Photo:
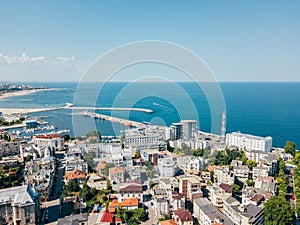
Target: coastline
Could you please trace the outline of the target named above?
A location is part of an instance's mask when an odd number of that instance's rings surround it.
[[[43,91],[54,90],[54,88],[41,88],[39,89],[25,90],[9,92],[7,93],[0,94],[0,99],[8,98],[10,97],[23,96],[32,94]]]

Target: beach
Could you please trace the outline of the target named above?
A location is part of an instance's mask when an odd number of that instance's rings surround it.
[[[45,88],[42,88],[38,89],[26,90],[16,91],[0,94],[0,99],[9,98],[9,97],[22,96],[33,94],[37,92],[50,90],[54,90],[52,89]]]

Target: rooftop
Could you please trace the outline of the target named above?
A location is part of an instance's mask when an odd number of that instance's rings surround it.
[[[62,138],[60,135],[56,134],[46,134],[48,135],[44,134],[39,134],[35,136],[35,138],[44,139],[51,139]]]
[[[137,206],[138,208],[138,198],[127,198],[129,199],[125,199],[121,202],[117,202],[119,201],[116,199],[109,203],[109,207],[112,208],[124,207],[128,207]]]
[[[86,175],[84,171],[79,170],[75,170],[75,171],[66,172],[65,176],[64,176],[67,180],[82,179],[86,178]]]
[[[212,204],[207,198],[199,198],[194,200],[195,204],[196,204],[200,207],[204,214],[209,217],[211,221],[215,221],[217,219],[221,221],[223,225],[232,225],[233,223],[218,209],[214,206]]]
[[[181,208],[177,210],[176,210],[173,212],[174,214],[175,215],[179,217],[179,218],[182,222],[185,221],[193,221],[193,219],[190,212],[189,211],[182,208]]]
[[[265,140],[269,140],[271,139],[272,141],[272,137],[268,136],[269,137],[262,137],[249,134],[245,134],[238,132],[233,132],[229,134],[232,135],[240,137],[245,137],[250,139]]]
[[[243,216],[247,218],[251,221],[255,221],[261,214],[262,212],[263,214],[263,209],[259,207],[252,204],[249,204],[249,205],[242,207],[244,208],[237,206],[232,206],[233,209],[238,213]]]
[[[119,174],[120,173],[124,173],[124,169],[121,167],[111,167],[113,168],[109,168],[109,174],[112,175]]]

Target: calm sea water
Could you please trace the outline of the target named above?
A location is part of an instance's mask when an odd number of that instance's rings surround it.
[[[198,85],[194,83],[121,83],[108,83],[103,86],[99,83],[85,83],[80,91],[76,92],[81,94],[74,99],[77,83],[35,83],[31,85],[37,85],[55,88],[55,90],[38,92],[30,95],[12,97],[0,100],[0,108],[28,108],[57,107],[64,106],[66,102],[74,102],[78,106],[117,107],[134,107],[145,108],[155,110],[152,114],[141,112],[119,112],[100,111],[104,114],[139,121],[148,121],[162,125],[169,125],[182,119],[198,119],[200,123],[200,131],[211,132],[213,122],[221,126],[221,107],[216,115],[210,108],[221,104],[222,99],[217,99],[213,102],[208,100],[209,99]],[[227,117],[227,132],[237,131],[262,136],[273,136],[273,146],[283,147],[287,139],[293,141],[300,147],[300,106],[299,102],[300,96],[300,83],[221,83],[220,85],[225,101]],[[98,121],[75,114],[70,110],[59,110],[50,112],[37,113],[33,116],[52,116],[46,120],[62,129],[72,129],[72,123],[80,124],[80,130],[75,135],[83,135],[95,126],[100,130],[103,135],[112,135],[126,129],[123,125],[111,123],[107,121]],[[219,133],[220,129],[217,129],[215,133]]]

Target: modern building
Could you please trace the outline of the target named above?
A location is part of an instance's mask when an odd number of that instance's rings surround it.
[[[171,177],[175,176],[175,164],[171,158],[161,158],[159,159],[158,160],[158,167],[160,175],[162,178]]]
[[[213,185],[208,185],[205,190],[206,194],[208,195],[208,199],[210,200],[213,205],[219,208],[223,207],[223,204],[225,200],[226,199],[231,196],[232,196],[232,188],[230,185],[226,184],[220,184],[219,186],[215,184],[211,184]]]
[[[222,166],[224,167],[216,167],[214,170],[214,177],[215,183],[217,183],[219,185],[223,183],[231,185],[232,184],[235,182],[235,176],[233,172],[233,171],[230,170],[229,167]]]
[[[235,201],[233,202],[228,202],[227,200],[225,205],[224,203],[224,213],[229,219],[233,221],[233,224],[238,225],[261,225],[265,224],[264,221],[264,215],[263,208],[261,207],[256,206],[252,204],[244,205],[239,205],[239,203]]]
[[[196,120],[181,120],[182,128],[182,139],[184,140],[188,140],[195,139],[197,137],[198,125],[198,121]]]
[[[198,220],[198,224],[205,225],[213,225],[217,224],[228,225],[233,225],[234,223],[230,220],[217,208],[206,198],[198,198],[193,201],[193,205],[194,217]]]
[[[241,150],[248,150],[250,151],[255,150],[259,150],[265,152],[270,152],[272,147],[272,137],[262,137],[246,134],[245,134],[238,132],[234,132],[226,135],[226,145],[230,147],[231,146],[237,147]]]
[[[32,225],[39,224],[40,212],[40,203],[39,196],[38,192],[33,189],[30,185],[25,185],[23,186],[14,187],[0,190],[0,224],[4,224],[19,225],[25,224]]]
[[[180,179],[179,188],[179,192],[183,194],[184,197],[188,200],[192,201],[197,198],[203,197],[203,194],[201,190],[201,183],[198,177],[194,176],[190,176],[186,177],[181,177]]]

